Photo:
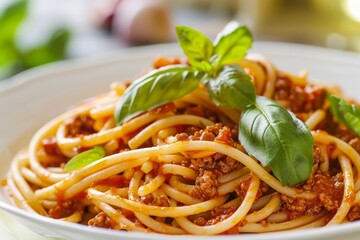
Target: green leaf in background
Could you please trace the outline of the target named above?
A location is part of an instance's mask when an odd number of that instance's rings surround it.
[[[0,43],[13,43],[15,39],[17,30],[19,26],[25,18],[26,16],[28,3],[24,0],[20,0],[13,3],[6,8],[0,17]]]
[[[313,161],[313,152],[312,150],[314,143],[313,137],[305,124],[291,113],[274,101],[265,97],[257,96],[255,105],[249,105],[242,113],[239,125],[239,140],[249,154],[253,156],[265,166],[269,165],[274,175],[280,180],[283,185],[294,185],[299,183],[305,181],[311,172]]]
[[[27,8],[27,1],[17,1],[8,6],[2,13],[0,17],[0,80],[11,76],[24,69],[24,68],[19,58],[21,58],[21,53],[16,46],[15,43],[17,31],[18,28],[26,16]]]
[[[211,66],[209,60],[213,53],[213,45],[210,39],[209,39],[202,33],[189,27],[183,26],[177,26],[176,29],[177,36],[179,43],[185,54],[188,58],[191,65],[198,68],[206,71],[210,68],[211,70]]]
[[[17,48],[12,44],[10,44],[0,43],[0,80],[11,76],[22,70],[24,70],[24,68],[20,60],[18,59],[22,56],[19,55],[22,53],[19,53]]]
[[[144,111],[149,110],[166,103],[184,96],[197,88],[202,77],[203,73],[195,70],[191,67],[185,66],[175,66],[169,66],[154,70],[140,78],[134,81],[126,91],[117,104],[115,111],[115,120],[118,125]]]
[[[66,57],[66,51],[71,35],[70,31],[67,29],[62,27],[57,29],[52,33],[50,37],[46,42],[41,45],[29,50],[29,51],[25,52],[23,58],[25,68],[30,68],[41,65],[61,60]]]
[[[226,65],[221,69],[216,77],[212,79],[206,81],[206,85],[211,99],[216,105],[228,108],[244,108],[250,104],[254,104],[256,95],[254,86],[250,78],[239,65]]]
[[[105,151],[103,147],[99,146],[95,146],[94,148],[83,152],[75,156],[67,162],[64,168],[64,170],[69,171],[71,171],[79,169],[84,167],[95,161],[102,159],[105,155]]]
[[[219,33],[214,42],[215,47],[214,51],[214,55],[218,55],[218,58],[216,59],[215,66],[216,69],[223,65],[230,64],[238,64],[241,59],[246,55],[246,53],[251,47],[253,41],[251,33],[246,26],[241,26],[235,22],[231,22]]]
[[[358,136],[360,136],[360,108],[354,104],[350,104],[344,100],[340,98],[333,95],[328,95],[327,98],[330,104],[330,108],[331,112],[339,122],[344,124],[350,129]]]
[[[17,48],[12,44],[10,44],[0,43],[0,66],[6,65],[7,64],[18,60],[19,56],[19,54]]]
[[[7,78],[19,72],[33,67],[52,62],[64,59],[66,56],[66,49],[70,39],[70,34],[69,30],[62,28],[56,29],[45,43],[28,50],[23,50],[16,45],[16,35],[19,28],[25,19],[26,15],[27,15],[28,1],[24,0],[19,0],[9,5],[2,13],[0,17],[0,80]]]

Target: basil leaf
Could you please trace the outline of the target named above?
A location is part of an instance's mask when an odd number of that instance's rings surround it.
[[[245,55],[247,50],[251,47],[253,40],[250,32],[248,28],[244,26],[240,26],[237,22],[230,22],[224,29],[223,31],[219,33],[214,42],[215,47],[214,50],[214,55],[220,56],[216,59],[215,66],[216,69],[223,65],[230,64],[234,64],[239,62]]]
[[[189,27],[183,26],[177,26],[176,29],[177,36],[179,43],[185,54],[188,58],[191,65],[197,68],[207,71],[207,68],[212,65],[205,63],[209,63],[209,60],[213,53],[213,45],[210,39],[208,39],[205,35],[200,32]],[[204,70],[204,63],[207,66]]]
[[[330,110],[339,122],[344,124],[350,129],[357,135],[360,136],[360,108],[354,104],[350,104],[344,100],[333,95],[328,95],[327,98],[330,104]]]
[[[126,91],[117,104],[115,111],[115,120],[118,125],[144,111],[149,110],[166,103],[184,96],[197,88],[204,73],[195,70],[191,67],[185,66],[168,66],[155,70],[154,70],[142,77],[134,81]]]
[[[314,143],[313,137],[305,124],[280,105],[274,101],[264,97],[258,96],[254,105],[249,105],[242,113],[239,125],[239,140],[249,154],[253,156],[261,162],[264,166],[269,165],[274,175],[280,180],[283,185],[287,184],[294,185],[305,181],[311,172],[313,161],[313,154],[312,150]]]
[[[340,98],[333,95],[327,94],[327,100],[329,101],[330,105],[330,110],[331,112],[334,116],[339,122],[344,123],[343,114],[340,110],[339,108],[339,104],[341,100]]]
[[[16,47],[12,44],[3,43],[3,45],[0,41],[0,80],[4,79],[13,75],[22,70],[24,70],[24,67],[21,62],[21,54]]]
[[[14,44],[16,32],[20,24],[21,24],[25,17],[27,12],[27,1],[23,0],[20,0],[13,3],[6,8],[0,17],[0,41],[4,43],[13,44]]]
[[[69,171],[71,171],[79,169],[95,161],[102,159],[105,155],[105,151],[103,147],[99,146],[95,146],[94,148],[83,152],[77,155],[71,159],[67,162],[64,168],[64,170]]]
[[[58,61],[64,59],[66,56],[66,51],[71,35],[70,31],[66,28],[60,27],[54,31],[46,42],[32,49],[25,53],[23,58],[24,64],[28,68],[30,68],[48,63]]]
[[[21,61],[21,54],[20,50],[16,47],[16,43],[15,39],[18,28],[24,19],[26,15],[27,9],[27,1],[20,0],[22,1],[17,1],[8,6],[2,13],[0,17],[0,80],[4,79],[13,75],[17,72],[23,70],[23,66],[20,61]]]
[[[255,97],[256,97],[254,85],[252,83],[250,78],[239,65],[225,65],[220,71],[216,78],[206,81],[206,85],[211,99],[216,105],[228,108],[244,108],[250,104],[255,104]]]

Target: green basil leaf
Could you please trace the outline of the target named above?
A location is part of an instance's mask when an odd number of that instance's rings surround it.
[[[27,11],[27,1],[23,0],[20,0],[15,2],[10,5],[5,9],[0,17],[0,42],[12,44],[14,44],[15,40],[15,36],[18,28],[21,23],[25,19]]]
[[[240,26],[237,22],[230,22],[224,29],[223,31],[219,33],[214,42],[215,47],[214,48],[214,54],[219,56],[214,64],[216,69],[223,65],[230,64],[234,64],[239,62],[245,55],[248,49],[250,49],[253,41],[251,34],[248,28],[244,26]]]
[[[105,155],[105,151],[103,147],[99,146],[95,146],[94,148],[83,152],[75,156],[67,162],[64,168],[64,170],[69,171],[71,171],[79,169],[95,161],[102,159]]]
[[[253,156],[261,162],[264,166],[269,165],[274,175],[280,180],[283,185],[294,185],[305,181],[311,173],[313,161],[313,152],[312,150],[314,143],[313,137],[305,124],[276,102],[265,97],[257,96],[255,105],[249,105],[242,113],[239,125],[239,140],[249,154]]]
[[[194,69],[194,68],[186,66],[168,66],[153,71],[134,81],[121,97],[115,109],[115,120],[118,125],[126,121],[142,112],[149,110],[166,103],[184,96],[197,88],[202,77],[203,73]]]
[[[0,58],[0,67],[7,64],[18,61],[21,55],[16,46],[12,44],[2,43],[0,41],[0,53],[1,51]]]
[[[206,81],[206,85],[209,92],[209,96],[216,105],[228,108],[244,108],[250,104],[255,104],[255,97],[256,97],[254,85],[252,83],[250,78],[239,65],[225,65],[219,72],[215,79],[211,79]]]
[[[330,104],[330,109],[332,113],[339,122],[344,124],[350,129],[357,135],[360,136],[360,108],[354,104],[350,104],[344,100],[340,98],[333,95],[328,95],[327,98]]]
[[[185,54],[188,58],[191,65],[198,68],[206,71],[208,69],[203,69],[203,62],[208,62],[213,53],[213,45],[210,39],[208,39],[205,35],[200,32],[189,27],[183,26],[177,26],[176,29],[177,36],[179,43]],[[207,65],[211,66],[210,64]]]
[[[71,37],[70,31],[66,28],[60,27],[54,31],[46,42],[26,52],[23,57],[24,65],[28,68],[30,68],[41,65],[57,61],[64,59],[66,57],[66,53],[67,47]]]

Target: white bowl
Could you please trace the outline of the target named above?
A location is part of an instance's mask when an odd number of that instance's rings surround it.
[[[173,44],[161,45],[121,50],[113,54],[93,59],[64,62],[36,69],[20,74],[9,81],[0,84],[0,153],[1,159],[0,178],[4,178],[12,158],[17,151],[25,147],[36,130],[53,117],[61,113],[67,108],[88,97],[107,91],[111,82],[118,80],[130,80],[139,72],[151,64],[152,59],[157,55],[174,56],[182,56],[181,52],[177,45]],[[260,42],[255,44],[252,51],[264,54],[279,68],[287,71],[296,73],[304,69],[308,69],[311,80],[339,84],[348,95],[360,101],[358,93],[360,86],[360,56],[350,53],[298,45]],[[28,213],[11,205],[5,192],[1,188],[0,195],[0,208],[12,214],[22,223],[30,229],[41,235],[67,239],[81,240],[85,239],[89,240],[106,239],[111,240],[126,239],[133,240],[138,239],[177,240],[184,239],[184,236],[173,236],[117,231],[89,227],[76,224],[63,222]],[[305,230],[298,230],[264,234],[254,234],[205,237],[207,236],[187,236],[188,239],[200,240],[207,239],[222,240],[249,239],[253,240],[266,239],[328,239],[360,239],[360,221],[338,226]],[[0,230],[0,240],[4,238]],[[12,232],[16,236],[17,232]]]

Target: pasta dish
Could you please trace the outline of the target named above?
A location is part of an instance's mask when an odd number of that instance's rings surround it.
[[[183,28],[185,36],[179,33],[179,40],[187,58],[172,58],[158,57],[153,63],[152,67],[133,82],[113,82],[109,92],[94,97],[72,107],[47,123],[34,134],[27,148],[17,154],[14,158],[6,180],[9,196],[18,207],[30,212],[64,221],[117,230],[178,234],[208,235],[274,232],[299,228],[314,228],[360,220],[360,164],[359,113],[356,103],[343,96],[338,87],[308,82],[307,72],[293,74],[276,68],[272,62],[262,55],[250,53],[233,61],[220,48],[224,38],[243,31],[239,42],[244,45],[246,35],[243,27],[237,26],[214,42],[211,54],[204,54],[201,61],[189,52],[184,39],[190,30]],[[234,98],[234,91],[243,94]],[[237,48],[231,51],[241,51]]]

